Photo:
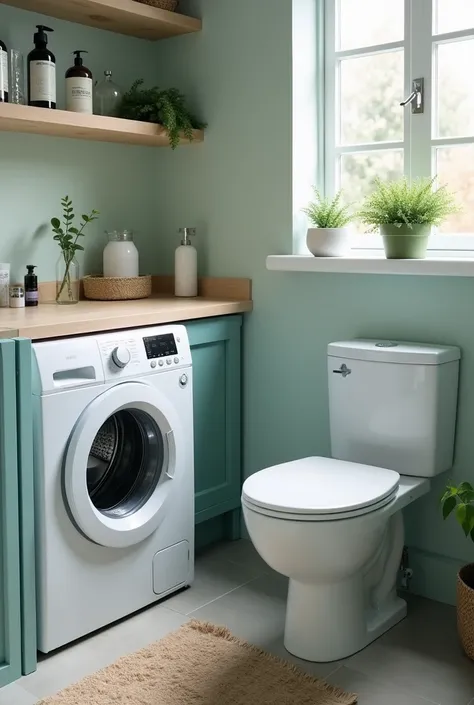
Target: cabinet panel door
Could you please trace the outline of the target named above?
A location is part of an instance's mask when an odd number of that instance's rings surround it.
[[[193,362],[194,409],[195,477],[195,506],[197,523],[234,509],[240,506],[241,474],[241,371],[240,336],[242,320],[240,316],[191,323],[187,325],[191,346]]]
[[[16,410],[16,378],[15,343],[11,340],[0,340],[0,347],[0,687],[5,685],[19,678],[21,674],[21,637],[20,592],[19,539],[18,493]]]
[[[34,500],[33,443],[32,382],[32,356],[31,339],[16,339],[16,354],[17,376],[16,380],[17,402],[18,471],[19,481],[20,560],[22,638],[22,674],[26,675],[36,670],[37,663],[36,622],[35,548],[34,516],[35,518]]]

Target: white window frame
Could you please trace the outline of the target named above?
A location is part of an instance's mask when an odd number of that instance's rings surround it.
[[[404,149],[404,173],[409,179],[434,174],[436,147],[446,147],[474,143],[474,135],[467,137],[433,139],[435,128],[437,100],[432,100],[435,73],[436,45],[443,43],[474,37],[474,28],[442,34],[434,35],[433,0],[405,0],[405,30],[403,40],[399,41],[355,49],[336,51],[336,28],[338,0],[321,0],[324,8],[325,26],[325,64],[324,68],[325,104],[323,128],[324,132],[324,191],[331,196],[338,188],[337,161],[340,154],[399,149]],[[339,66],[342,59],[402,49],[405,53],[404,74],[404,95],[399,97],[401,101],[411,93],[412,78],[425,77],[425,100],[424,113],[413,115],[409,107],[399,109],[404,111],[404,138],[400,141],[339,146],[335,143],[338,132],[337,121],[340,115],[339,102]],[[472,234],[438,234],[434,232],[430,239],[429,249],[432,254],[457,257],[472,257],[474,249],[474,229]],[[353,249],[377,252],[383,248],[380,236],[368,234],[354,237]]]

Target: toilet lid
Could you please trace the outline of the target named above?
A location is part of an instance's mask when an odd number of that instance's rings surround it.
[[[398,473],[388,469],[322,457],[310,457],[267,468],[247,478],[243,486],[242,497],[257,506],[291,514],[306,514],[321,515],[349,512],[378,503],[385,498],[389,497],[397,490],[400,478]]]

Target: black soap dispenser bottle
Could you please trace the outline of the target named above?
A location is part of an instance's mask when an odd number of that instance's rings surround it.
[[[24,278],[25,298],[25,307],[38,306],[39,299],[38,290],[38,280],[36,275],[34,271],[36,267],[35,265],[27,265],[27,273]]]
[[[50,32],[55,31],[50,28],[43,25],[37,25],[38,30],[34,35],[34,41],[35,47],[28,55],[27,61],[28,67],[28,104],[31,106],[54,109],[56,108],[56,60],[54,54],[47,48],[48,38],[46,31]]]
[[[88,53],[86,50],[77,50],[73,52],[76,56],[73,66],[66,72],[66,110],[79,113],[93,114],[93,77],[92,73],[88,68],[84,66],[81,54]]]

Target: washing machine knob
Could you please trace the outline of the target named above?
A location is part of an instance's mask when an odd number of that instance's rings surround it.
[[[131,359],[131,354],[128,348],[124,346],[117,346],[112,352],[112,359],[115,365],[120,368],[125,368]]]

